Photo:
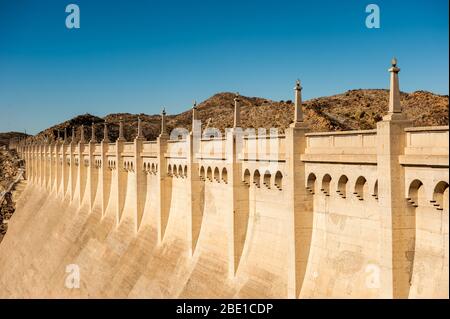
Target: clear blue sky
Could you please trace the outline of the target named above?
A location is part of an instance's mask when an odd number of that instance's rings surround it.
[[[367,88],[387,88],[389,60],[395,55],[399,60],[401,89],[408,92],[421,89],[448,95],[449,78],[448,1],[380,1],[376,0],[314,1],[233,1],[193,1],[152,1],[42,0],[26,1],[0,0],[0,131],[14,130],[35,133],[49,126],[86,112],[101,116],[116,112],[159,114],[161,106],[165,105],[169,113],[178,113],[190,106],[193,99],[201,101],[218,92],[237,91],[244,95],[265,97],[277,100],[292,99],[294,79],[302,79],[304,99],[340,93],[348,89]],[[381,13],[381,29],[365,28],[365,6],[370,3],[378,3]],[[81,12],[81,29],[67,29],[65,7],[70,3],[78,4]]]

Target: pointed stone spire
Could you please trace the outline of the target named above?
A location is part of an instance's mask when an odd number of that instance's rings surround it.
[[[90,142],[95,143],[97,142],[95,132],[95,126],[94,122],[92,122],[91,129],[91,138]]]
[[[240,102],[239,93],[237,92],[234,99],[234,121],[233,128],[239,127],[241,126],[240,113]]]
[[[57,137],[56,142],[59,142],[61,138],[60,135],[60,130],[57,130]]]
[[[296,80],[296,85],[294,89],[295,93],[295,108],[294,123],[299,123],[303,122],[302,102],[301,92],[302,88],[300,82],[300,80]]]
[[[67,141],[67,129],[65,126],[64,131],[64,137],[63,142],[66,143]]]
[[[398,73],[400,72],[400,68],[397,67],[397,59],[394,57],[391,62],[392,66],[389,70],[390,74],[390,84],[389,105],[389,109],[388,113],[390,114],[397,113],[401,113],[402,111],[401,105],[400,102],[400,97],[399,82]]]
[[[71,143],[75,143],[75,127],[72,127],[72,132]]]
[[[192,112],[192,119],[193,121],[197,119],[196,113],[197,109],[197,103],[194,99],[193,103]]]
[[[79,143],[85,143],[84,134],[84,125],[81,125],[80,128],[80,138]]]
[[[138,117],[138,121],[137,134],[136,138],[139,139],[144,139],[144,134],[143,136],[141,121],[140,117]]]
[[[124,136],[123,127],[123,118],[121,117],[119,121],[119,135],[118,140],[123,141],[125,140]]]
[[[192,109],[192,132],[196,131],[195,130],[195,128],[197,117],[197,103],[194,99]]]
[[[108,135],[108,129],[107,122],[104,122],[103,138],[103,142],[105,143],[109,143],[110,141]]]
[[[166,113],[165,108],[164,106],[162,111],[161,118],[161,131],[160,135],[167,135],[166,128]]]

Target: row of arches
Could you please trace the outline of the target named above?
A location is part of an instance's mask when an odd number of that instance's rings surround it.
[[[347,176],[342,174],[337,181],[336,190],[335,190],[338,196],[344,199],[350,197],[348,196],[354,195],[357,199],[361,201],[365,199],[370,195],[376,199],[378,199],[378,181],[377,179],[372,187],[369,184],[367,180],[364,176],[359,176],[352,185],[352,186],[349,190],[349,185],[351,185]],[[330,174],[325,174],[322,178],[320,185],[320,191],[326,196],[330,196],[332,191],[331,186],[332,178]],[[306,184],[306,188],[313,196],[317,191],[317,176],[313,173],[309,173]]]
[[[221,171],[218,167],[214,167],[214,171],[212,167],[207,167],[206,169],[202,166],[200,169],[200,178],[203,182],[207,180],[211,182],[214,181],[221,183],[222,182],[226,184],[228,183],[228,177],[227,170],[224,166]]]
[[[143,169],[145,173],[149,174],[156,174],[158,170],[158,164],[154,163],[144,162],[143,165]]]
[[[180,164],[181,165],[172,164],[174,165],[170,164],[168,166],[167,172],[168,176],[173,177],[175,177],[186,178],[188,173],[188,169],[187,165],[184,165],[184,167]]]
[[[123,167],[125,171],[130,172],[134,171],[135,167],[134,166],[134,161],[130,160],[125,160],[123,163]]]
[[[94,162],[95,167],[97,168],[101,168],[102,166],[102,160],[100,159],[95,159]]]
[[[263,177],[257,168],[252,175],[249,169],[245,169],[243,177],[243,182],[248,186],[250,186],[252,182],[258,189],[263,185],[269,189],[276,189],[281,191],[283,186],[283,176],[281,172],[277,171],[274,175],[269,171],[265,171]]]
[[[429,198],[425,191],[426,187],[421,180],[415,179],[410,184],[408,188],[407,203],[409,207],[427,206],[431,204],[436,210],[441,211],[443,210],[445,205],[448,204],[448,196],[449,184],[444,181],[440,181],[434,186],[432,196],[433,197]]]
[[[116,161],[111,159],[109,160],[108,161],[108,167],[111,171],[112,170],[116,169]]]

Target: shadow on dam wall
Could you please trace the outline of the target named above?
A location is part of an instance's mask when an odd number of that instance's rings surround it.
[[[157,231],[157,218],[151,196],[146,200],[144,217],[139,232],[135,232],[134,218],[128,214],[126,204],[120,225],[116,225],[115,209],[107,209],[104,217],[99,205],[95,204],[91,212],[85,200],[79,209],[78,204],[41,191],[39,186],[28,185],[19,200],[16,214],[10,223],[10,228],[0,248],[0,270],[1,297],[149,297],[154,298],[189,297],[241,297],[240,290],[247,291],[246,296],[284,297],[282,288],[273,285],[278,274],[260,269],[261,273],[253,283],[245,267],[240,267],[236,277],[230,277],[228,271],[227,229],[223,226],[227,222],[227,202],[217,205],[222,194],[214,184],[205,187],[203,196],[209,196],[215,200],[204,201],[204,209],[201,228],[194,254],[190,255],[189,243],[186,239],[187,232],[186,197],[184,190],[184,180],[178,179],[173,181],[167,224],[162,242],[158,244]],[[80,287],[76,289],[66,288],[67,265],[78,265],[80,274]],[[267,247],[268,257],[272,259],[274,252]],[[251,250],[245,259],[252,258]]]

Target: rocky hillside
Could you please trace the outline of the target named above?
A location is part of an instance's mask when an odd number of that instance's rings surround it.
[[[312,131],[323,131],[368,129],[375,128],[376,124],[387,111],[388,103],[388,91],[380,89],[359,89],[332,96],[312,99],[304,102],[305,120]],[[123,117],[125,138],[130,141],[136,136],[137,116],[142,118],[144,136],[150,140],[155,139],[160,132],[160,115],[134,114],[124,113],[122,114],[110,114],[103,118],[87,114],[79,116],[45,130],[36,135],[35,139],[56,138],[58,130],[62,132],[65,127],[70,138],[72,127],[78,128],[81,124],[85,124],[85,136],[87,141],[91,135],[91,123],[95,123],[97,140],[103,139],[103,122],[109,122],[109,137],[113,142],[118,136],[118,120]],[[262,98],[241,96],[241,112],[242,128],[268,128],[275,127],[282,131],[292,123],[294,106],[292,101],[274,101]],[[401,93],[402,106],[408,118],[412,121],[414,126],[425,126],[448,125],[449,121],[449,109],[448,96],[443,96],[424,91],[417,91],[412,93]],[[218,93],[198,105],[198,118],[202,121],[203,129],[206,125],[220,129],[232,126],[233,121],[234,93]],[[167,115],[168,130],[177,127],[191,128],[191,112],[190,107],[186,107],[187,111],[176,115]],[[79,133],[77,128],[75,136],[78,140]]]
[[[28,135],[24,133],[18,132],[8,132],[4,133],[0,133],[0,147],[5,146],[3,145],[8,146],[11,139],[12,140],[19,138],[27,137]]]
[[[3,237],[6,232],[7,228],[7,224],[5,221],[9,220],[15,210],[15,205],[12,192],[6,192],[13,181],[18,177],[20,164],[21,162],[18,157],[16,151],[0,150],[0,243]]]

